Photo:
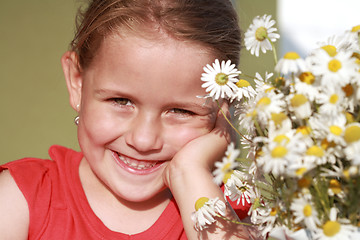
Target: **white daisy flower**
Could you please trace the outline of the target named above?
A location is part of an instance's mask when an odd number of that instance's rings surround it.
[[[353,83],[349,84],[345,85],[347,86],[342,87],[342,91],[344,92],[345,98],[343,99],[344,103],[344,108],[348,109],[350,111],[354,111],[356,105],[358,105],[358,101],[360,100],[358,95],[360,92],[358,92],[359,90],[358,91],[360,84],[360,76],[359,79]]]
[[[345,194],[343,190],[342,189],[341,183],[336,179],[331,179],[329,180],[328,191],[328,195],[331,196],[335,196],[335,195],[340,198],[343,199],[345,198]]]
[[[318,95],[317,99],[317,103],[322,105],[319,108],[319,113],[325,115],[331,116],[335,116],[339,114],[345,110],[344,107],[344,103],[343,99],[345,99],[345,94],[342,90],[341,88],[325,88],[323,92]]]
[[[248,133],[244,135],[253,135],[255,132],[255,124],[254,124],[256,117],[257,114],[255,108],[256,110],[256,104],[254,100],[249,100],[251,101],[246,101],[239,104],[235,105],[235,111],[234,116],[238,116],[239,122],[239,126],[247,132]]]
[[[292,123],[290,119],[284,112],[279,112],[281,113],[272,113],[271,116],[269,124],[268,123],[269,132],[288,132],[292,127]]]
[[[232,102],[235,98],[238,102],[239,101],[245,97],[246,98],[252,98],[257,94],[256,92],[249,82],[243,79],[240,79],[237,83],[236,81],[237,90],[233,95],[231,98],[231,100]]]
[[[308,147],[303,158],[305,162],[316,163],[314,164],[320,165],[324,164],[328,162],[328,156],[327,152],[319,145],[315,144],[309,147]]]
[[[301,141],[303,142],[305,146],[311,146],[309,145],[313,144],[312,135],[313,131],[309,126],[305,125],[304,126],[300,126],[296,128],[296,133],[300,136],[299,141]],[[311,116],[309,119],[310,122],[311,118]]]
[[[226,207],[225,203],[217,198],[213,199],[210,199],[206,197],[201,197],[196,201],[195,205],[195,209],[196,211],[192,213],[191,217],[193,221],[196,225],[194,226],[197,231],[201,231],[216,221],[215,217],[219,215],[225,216],[225,213]]]
[[[251,203],[251,199],[254,197],[254,193],[253,188],[246,180],[247,176],[246,176],[241,172],[237,170],[234,170],[233,174],[231,176],[227,181],[225,185],[224,195],[230,199],[232,201],[237,201],[237,204],[241,203],[242,206],[245,206],[246,203],[249,204]]]
[[[268,83],[268,81],[273,75],[273,73],[271,73],[265,72],[265,78],[263,79],[261,75],[257,72],[256,72],[254,81],[256,85],[255,88],[259,93],[259,91],[264,92],[271,88],[272,90],[274,87]]]
[[[347,159],[351,160],[354,165],[359,166],[360,166],[360,123],[356,122],[357,123],[352,123],[346,126],[344,133],[344,140],[346,141],[347,145],[344,151],[346,155]]]
[[[276,71],[284,75],[291,74],[289,73],[296,74],[300,72],[304,72],[306,69],[306,64],[304,60],[295,52],[288,52],[280,59],[275,67],[275,71]]]
[[[261,192],[260,192],[258,188],[254,188],[254,195],[252,199],[251,200],[251,205],[248,212],[248,216],[250,216],[250,219],[253,224],[257,224],[257,218],[262,212],[263,214],[262,210],[265,208],[264,201],[262,198]],[[272,187],[264,183],[264,186],[270,188]]]
[[[235,148],[235,145],[232,141],[228,146],[224,156],[221,162],[215,162],[215,166],[216,168],[213,172],[214,178],[214,182],[219,185],[221,185],[224,181],[225,183],[227,179],[234,169],[239,166],[239,162],[236,161],[236,160],[240,153],[240,150]]]
[[[301,157],[305,147],[303,143],[298,141],[297,135],[295,135],[288,143],[286,139],[280,144],[277,142],[273,141],[268,144],[264,145],[262,149],[262,154],[257,158],[257,162],[263,169],[266,174],[271,172],[274,176],[278,176],[283,174],[287,174],[286,169],[290,161],[296,161]]]
[[[353,42],[352,46],[353,51],[360,51],[359,41],[360,25],[356,25],[358,26],[354,26],[349,32],[347,32],[346,36],[349,40],[349,41]]]
[[[324,42],[319,42],[318,45],[321,48],[328,48],[329,50],[332,49],[331,51],[335,52],[342,51],[356,51],[357,47],[357,42],[352,38],[350,34],[345,34],[341,36],[335,35],[334,35],[330,37]]]
[[[314,75],[310,72],[303,72],[297,77],[295,77],[295,81],[294,88],[297,94],[302,94],[306,96],[310,101],[314,101],[317,96],[318,96],[319,92],[318,84]]]
[[[314,132],[314,136],[319,139],[323,139],[326,138],[328,142],[332,142],[336,144],[338,144],[342,146],[345,146],[345,142],[343,138],[344,130],[345,130],[346,118],[344,114],[340,113],[334,116],[330,115],[316,115],[316,117],[312,118],[311,121],[311,125]]]
[[[265,206],[260,208],[259,208],[257,212],[256,218],[253,219],[253,223],[257,225],[259,230],[260,230],[263,237],[267,238],[268,233],[274,229],[277,216],[280,211],[279,207],[274,207],[270,208]]]
[[[310,117],[312,113],[311,105],[308,99],[305,95],[301,94],[289,94],[287,97],[288,104],[289,106],[289,110],[293,112],[294,113],[296,118],[301,119],[305,119]]]
[[[289,162],[288,166],[288,170],[287,174],[290,176],[296,177],[298,179],[302,179],[305,175],[307,173],[313,169],[317,166],[315,163],[308,161],[305,160],[301,158],[300,158],[293,161]]]
[[[272,46],[270,42],[275,42],[281,36],[276,33],[277,29],[273,27],[276,22],[271,19],[271,15],[265,15],[261,17],[259,16],[254,18],[252,23],[249,27],[245,34],[245,38],[244,40],[246,49],[249,50],[252,55],[259,56],[260,48],[264,54],[268,50],[272,50]]]
[[[230,60],[226,61],[222,61],[220,65],[219,59],[216,59],[212,66],[208,64],[202,69],[206,72],[202,74],[201,80],[205,82],[201,85],[209,94],[207,95],[214,100],[218,100],[220,98],[230,99],[237,90],[236,82],[238,81],[237,77],[241,72],[236,69],[235,64],[231,64]]]
[[[267,123],[270,118],[272,113],[277,113],[284,112],[286,106],[286,102],[284,100],[284,95],[281,93],[276,94],[271,92],[267,92],[267,93],[258,94],[255,99],[256,106],[254,110],[254,114],[258,117],[259,122],[266,123]]]
[[[329,220],[323,225],[321,229],[319,229],[315,232],[314,239],[319,240],[353,240],[352,236],[355,231],[356,231],[356,227],[346,223],[342,223],[341,219],[337,219],[337,212],[335,208],[331,208],[330,213]]]
[[[320,76],[320,84],[325,87],[332,88],[337,88],[342,87],[348,84],[355,74],[356,64],[354,58],[352,58],[352,51],[342,51],[337,53],[329,52],[322,48],[317,51],[315,51],[313,55],[309,56],[306,60],[308,63],[311,72],[316,76]]]
[[[297,198],[293,199],[290,208],[293,212],[294,217],[295,217],[294,221],[296,224],[303,223],[306,228],[314,230],[318,227],[316,226],[321,224],[318,218],[318,214],[311,200],[311,195],[309,194],[310,195],[301,196]]]

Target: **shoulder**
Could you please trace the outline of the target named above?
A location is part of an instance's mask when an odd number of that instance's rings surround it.
[[[0,230],[2,239],[28,239],[29,214],[28,206],[24,196],[18,187],[15,181],[9,172],[10,171],[5,170],[5,171],[0,172]]]

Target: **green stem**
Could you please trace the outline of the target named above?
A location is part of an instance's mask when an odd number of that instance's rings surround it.
[[[255,118],[254,123],[254,124],[260,136],[265,136],[265,135],[262,130],[257,120]]]
[[[323,195],[320,190],[318,184],[319,183],[315,183],[314,185],[313,183],[314,188],[318,195],[318,198],[321,204],[326,215],[328,215],[328,209],[330,208],[328,204],[325,203],[327,202],[325,202],[323,197],[327,197],[328,196],[323,196]]]
[[[358,122],[360,121],[360,108],[359,111],[355,121]]]
[[[238,134],[243,138],[249,142],[252,143],[252,141],[244,136],[231,122],[227,117],[223,110],[222,109],[217,99],[216,101],[218,106],[221,112],[225,119],[236,132]]]
[[[272,47],[272,49],[274,56],[274,60],[276,66],[278,61],[277,56],[276,49],[274,44],[267,35],[266,38],[270,43]]]
[[[249,226],[254,226],[253,224],[241,222],[227,218],[222,216],[223,215],[217,214],[216,215],[216,216],[224,220],[232,223],[244,225]]]

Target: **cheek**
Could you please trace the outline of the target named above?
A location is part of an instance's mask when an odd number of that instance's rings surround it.
[[[204,135],[210,132],[214,127],[214,121],[207,121],[207,123],[196,126],[179,126],[175,127],[173,126],[165,129],[164,138],[165,142],[173,147],[175,151],[176,151],[180,150],[183,146],[192,140]]]
[[[110,114],[105,111],[101,111],[101,108],[99,108],[95,111],[88,111],[84,109],[80,117],[81,118],[78,132],[80,141],[87,142],[87,144],[96,145],[103,145],[108,143],[112,141],[122,134],[126,126],[126,122],[119,123],[119,121]]]

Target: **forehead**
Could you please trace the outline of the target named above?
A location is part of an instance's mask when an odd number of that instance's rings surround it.
[[[129,91],[134,88],[139,90],[144,88],[150,91],[165,95],[165,92],[173,92],[172,96],[189,95],[196,97],[196,95],[205,95],[204,89],[201,88],[201,82],[200,78],[203,71],[203,67],[207,64],[213,62],[215,56],[206,48],[194,43],[181,41],[169,37],[159,36],[149,39],[131,35],[124,37],[117,35],[113,35],[105,38],[92,63],[86,71],[93,75],[93,84],[107,84],[111,87],[120,87]]]

